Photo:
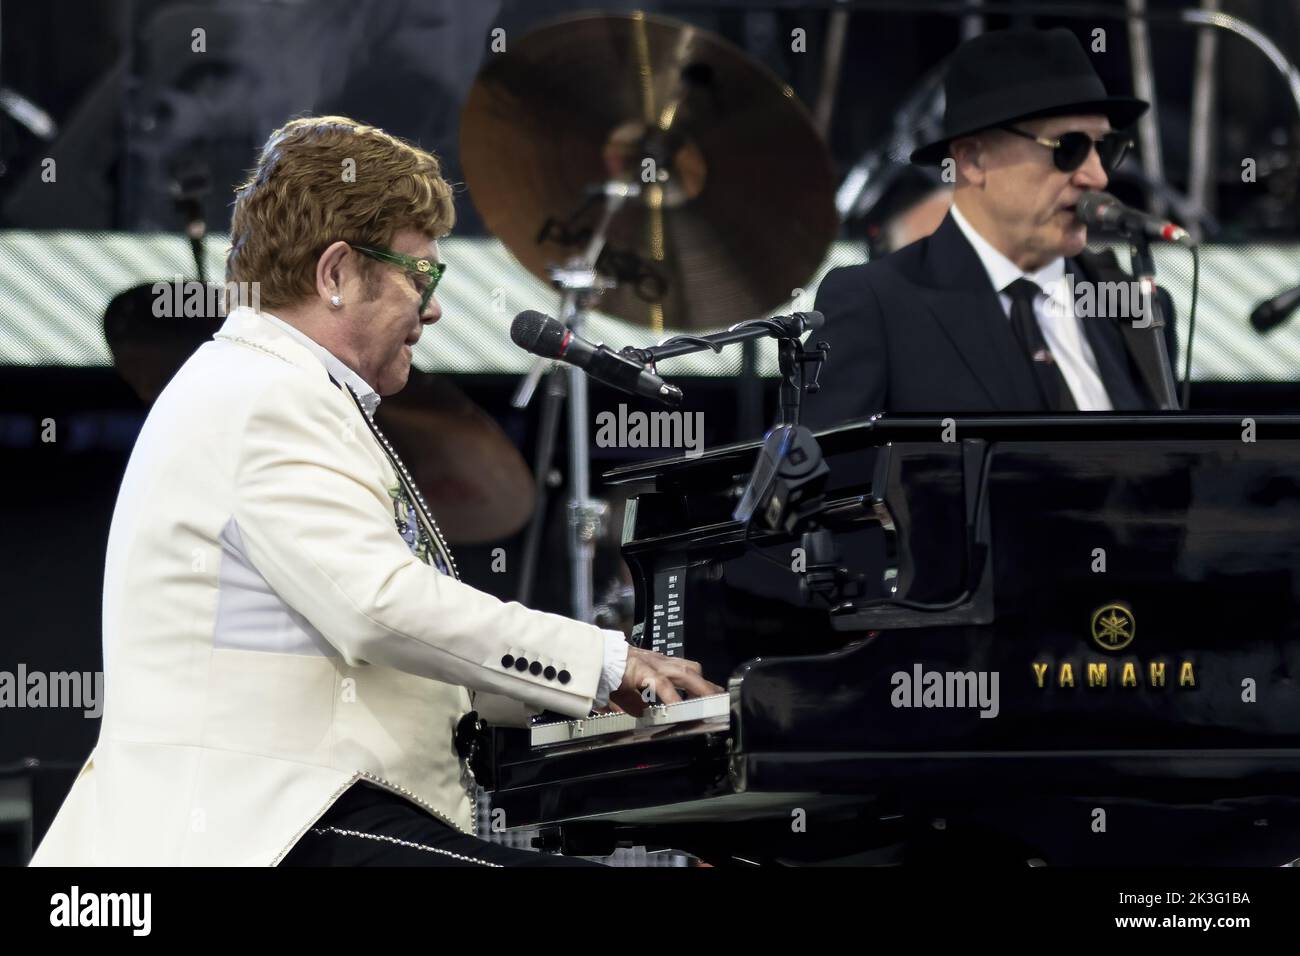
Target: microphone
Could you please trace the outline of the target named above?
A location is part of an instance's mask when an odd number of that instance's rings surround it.
[[[1187,232],[1176,224],[1125,205],[1108,193],[1087,190],[1080,197],[1075,207],[1076,215],[1084,224],[1104,229],[1113,229],[1127,235],[1143,233],[1153,238],[1176,243],[1189,247],[1195,245]]]
[[[535,311],[530,310],[519,313],[511,324],[511,338],[516,345],[536,355],[564,362],[582,369],[594,380],[628,393],[658,400],[671,405],[681,404],[683,396],[681,390],[664,382],[660,377],[636,362],[622,356],[602,344],[593,343],[578,336],[558,320]]]
[[[1257,332],[1264,333],[1283,323],[1300,304],[1300,284],[1280,293],[1258,305],[1250,315],[1250,322]]]

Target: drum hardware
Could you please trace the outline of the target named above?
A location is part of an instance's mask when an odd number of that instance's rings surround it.
[[[533,30],[483,67],[468,97],[462,122],[461,153],[467,187],[486,225],[527,269],[560,290],[559,319],[580,335],[597,298],[604,312],[657,331],[733,325],[776,308],[817,271],[838,228],[830,157],[808,113],[787,85],[749,56],[716,35],[679,21],[636,13],[571,17]],[[532,367],[513,396],[515,408],[526,407],[546,375],[535,469],[537,505],[526,543],[519,600],[527,602],[537,570],[547,475],[551,471],[562,405],[567,403],[569,434],[568,552],[572,573],[572,615],[592,620],[592,553],[604,521],[604,508],[590,496],[588,392],[584,373],[542,361]]]

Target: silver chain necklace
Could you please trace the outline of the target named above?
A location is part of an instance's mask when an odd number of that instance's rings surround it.
[[[355,407],[382,448],[416,508],[417,520],[424,523],[426,532],[432,532],[435,546],[455,579],[460,580],[459,573],[456,563],[429,508],[406,466],[387,438],[361,404],[359,397],[349,385],[343,388],[351,398]],[[462,758],[460,762],[462,770],[462,781],[470,801],[471,833],[478,837],[478,823],[480,791],[475,782],[473,772],[467,759]]]
[[[453,577],[459,580],[459,573],[455,561],[429,508],[406,466],[389,441],[370,416],[365,413],[358,396],[348,385],[346,389],[372,434],[380,444],[406,490],[415,504],[418,518],[426,524],[426,530],[431,531],[437,548],[450,570]]]

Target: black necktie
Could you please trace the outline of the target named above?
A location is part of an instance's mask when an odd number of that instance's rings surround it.
[[[1074,398],[1043,335],[1034,310],[1034,300],[1042,291],[1036,283],[1023,277],[1014,281],[1002,290],[1011,300],[1010,320],[1014,334],[1021,345],[1037,382],[1045,404],[1051,411],[1070,411],[1078,410]]]

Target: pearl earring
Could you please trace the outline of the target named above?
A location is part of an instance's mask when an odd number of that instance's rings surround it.
[[[337,308],[341,307],[342,303],[341,297],[338,295],[333,295],[330,300],[333,307]]]

